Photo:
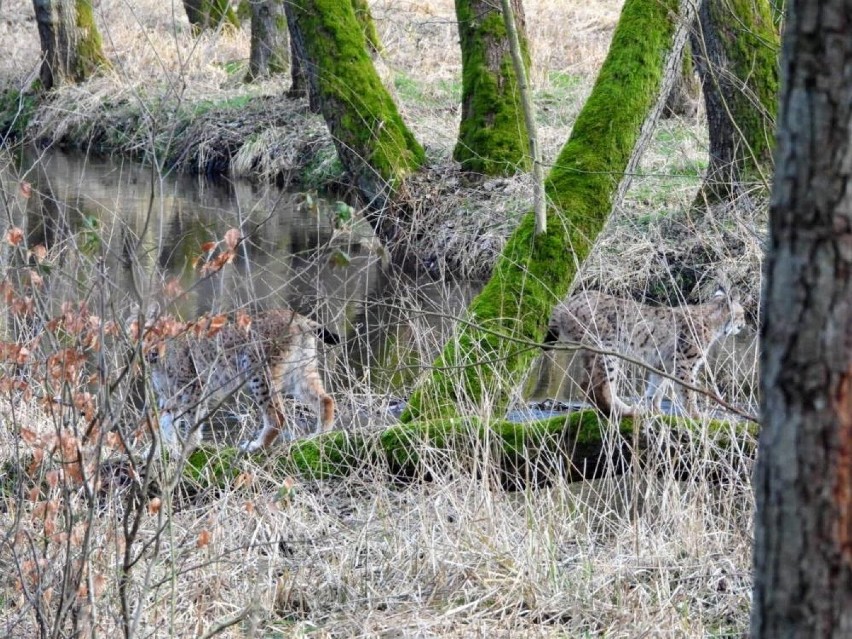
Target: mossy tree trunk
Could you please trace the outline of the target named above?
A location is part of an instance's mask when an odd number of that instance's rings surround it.
[[[308,81],[310,94],[316,101],[331,133],[341,162],[368,206],[368,217],[379,235],[385,242],[393,242],[401,230],[399,216],[389,213],[386,207],[393,205],[397,192],[407,176],[421,168],[425,158],[423,149],[405,125],[393,100],[381,82],[368,53],[363,32],[358,23],[352,5],[331,0],[292,0],[287,7],[287,16],[296,52],[293,59],[299,59]]]
[[[462,115],[458,139],[453,155],[465,170],[492,175],[511,175],[519,169],[528,170],[531,162],[526,127],[522,110],[517,78],[511,56],[509,41],[500,4],[491,0],[455,0],[462,55]],[[525,34],[523,6],[520,0],[511,0],[517,29],[528,76],[529,72],[529,50]]]
[[[248,81],[267,76],[285,72],[288,68],[289,48],[288,30],[284,6],[285,0],[251,0],[250,4],[251,26],[251,35],[249,69],[247,77]]]
[[[382,45],[367,0],[352,0],[352,4],[355,14],[357,20],[360,25],[365,37],[367,45],[372,52],[378,54],[382,52]]]
[[[485,288],[470,304],[467,315],[433,369],[412,396],[403,417],[404,421],[455,414],[460,410],[488,411],[501,417],[511,393],[520,387],[520,379],[539,350],[553,306],[565,293],[615,204],[623,195],[629,177],[660,113],[669,88],[681,59],[691,11],[676,0],[626,0],[610,48],[593,90],[575,123],[569,139],[545,182],[549,202],[547,232],[536,236],[533,212],[527,214],[509,239]]]
[[[193,31],[196,35],[207,29],[215,29],[224,24],[239,28],[239,21],[228,0],[182,0],[189,21]]]
[[[44,90],[49,90],[67,82],[79,83],[87,79],[99,68],[108,65],[107,60],[103,53],[101,37],[95,23],[91,0],[33,0],[33,4],[39,33],[43,58],[40,73],[41,84]]]
[[[765,182],[771,174],[772,151],[777,103],[779,37],[769,0],[704,0],[699,7],[698,28],[694,31],[692,46],[696,65],[703,87],[708,123],[710,147],[707,174],[695,201],[695,207],[701,210],[716,204],[730,202],[747,193],[747,183]]]
[[[761,332],[761,407],[763,427],[754,481],[756,508],[754,524],[754,580],[751,636],[757,639],[784,637],[846,638],[852,636],[852,190],[852,81],[852,38],[839,26],[851,16],[849,0],[789,0],[782,58],[782,93],[763,294],[764,320]]]

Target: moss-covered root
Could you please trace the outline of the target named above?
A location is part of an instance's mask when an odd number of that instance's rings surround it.
[[[287,15],[297,57],[303,61],[312,95],[316,97],[321,111],[333,138],[342,163],[355,182],[363,197],[375,208],[381,208],[404,179],[423,164],[425,156],[422,148],[405,125],[392,98],[382,84],[367,51],[363,30],[359,26],[351,3],[334,0],[295,0],[287,4]]]
[[[292,444],[287,451],[275,457],[276,477],[296,475],[313,479],[341,478],[354,474],[389,477],[400,481],[427,480],[446,470],[467,469],[470,473],[493,478],[508,490],[541,485],[556,481],[579,481],[625,471],[632,462],[634,441],[638,442],[638,454],[647,450],[657,456],[667,455],[661,467],[684,476],[695,466],[694,453],[718,463],[704,465],[718,473],[744,471],[742,461],[753,457],[756,449],[756,426],[713,421],[703,426],[686,419],[659,417],[644,423],[639,437],[634,437],[635,422],[626,418],[617,426],[592,411],[584,411],[565,416],[521,424],[505,421],[486,424],[476,419],[459,418],[396,425],[379,433],[366,434],[338,431]],[[235,449],[213,450],[200,448],[191,455],[183,475],[193,490],[232,485],[244,472]],[[699,436],[713,446],[691,446],[684,444]],[[649,428],[657,431],[653,446],[647,446]],[[668,435],[667,441],[658,435],[663,428]]]
[[[469,306],[466,319],[437,362],[434,369],[412,396],[403,421],[453,415],[462,407],[489,405],[492,415],[501,415],[511,390],[517,388],[543,337],[553,305],[567,292],[579,264],[586,258],[614,203],[621,178],[635,161],[635,147],[647,134],[646,119],[655,117],[662,105],[659,97],[667,69],[679,64],[686,31],[676,0],[626,0],[608,55],[593,89],[547,179],[546,190],[549,207],[546,233],[535,235],[534,213],[529,212],[509,239],[487,285]]]
[[[453,156],[466,170],[493,175],[509,175],[529,168],[530,160],[526,127],[522,111],[518,81],[511,57],[509,41],[500,5],[489,0],[455,0],[462,54],[462,116],[457,144]],[[525,34],[523,7],[519,0],[512,0],[519,39],[528,75],[529,71],[529,52]]]

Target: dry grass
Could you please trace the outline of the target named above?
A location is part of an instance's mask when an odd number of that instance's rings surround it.
[[[0,492],[0,572],[11,577],[0,586],[0,634],[17,638],[47,636],[62,610],[62,578],[83,572],[86,581],[66,598],[68,616],[59,635],[119,636],[126,620],[138,637],[199,637],[209,633],[227,637],[540,637],[733,637],[747,634],[750,599],[751,493],[746,459],[732,459],[721,469],[710,440],[697,436],[687,444],[697,459],[688,478],[668,466],[663,455],[627,473],[578,485],[557,480],[549,487],[514,493],[500,491],[485,457],[457,463],[422,443],[419,452],[438,467],[432,482],[401,485],[388,480],[383,467],[366,464],[359,474],[329,483],[276,475],[264,459],[240,459],[241,479],[224,490],[160,496],[161,502],[134,499],[137,478],[122,465],[129,456],[105,444],[78,444],[115,470],[89,498],[78,481],[55,474],[61,454],[52,453],[30,479],[7,477]],[[270,176],[298,169],[305,148],[331,148],[320,121],[279,99],[287,81],[265,81],[247,89],[230,69],[248,56],[246,32],[191,37],[179,4],[102,0],[96,8],[113,71],[81,87],[64,89],[33,126],[55,140],[88,132],[95,118],[108,118],[126,148],[151,159],[175,150],[177,114],[208,100],[219,106],[247,95],[268,96],[268,108],[258,108],[254,118],[276,122],[246,145],[237,139],[234,171]],[[486,272],[518,213],[527,208],[531,191],[525,177],[466,185],[448,163],[455,140],[460,63],[451,2],[380,2],[372,3],[386,53],[379,70],[436,167],[434,196],[422,205],[423,257],[434,260],[437,272]],[[704,278],[690,296],[706,295],[710,281],[720,276],[738,285],[757,304],[763,220],[719,215],[692,221],[681,214],[697,188],[707,149],[702,122],[663,122],[625,204],[615,215],[584,269],[579,286],[602,285],[614,293],[655,295],[679,274],[670,266],[682,256],[701,255]],[[361,364],[370,358],[350,346],[327,354],[327,372],[345,424],[375,429],[388,422],[393,396],[409,391],[419,371],[406,363],[431,360],[451,333],[451,324],[435,318],[456,316],[470,293],[441,282],[414,285],[380,299],[367,331],[395,331],[396,338],[372,371]],[[528,0],[525,4],[535,60],[534,78],[545,157],[554,158],[589,90],[617,18],[620,2]],[[0,473],[29,465],[40,443],[22,441],[21,426],[47,437],[79,433],[81,422],[67,407],[47,415],[38,404],[5,400],[0,407]],[[5,2],[0,34],[8,54],[0,62],[0,81],[21,84],[36,73],[38,39],[29,2]],[[40,295],[49,315],[93,280],[96,257],[81,250],[82,234],[76,234],[49,257],[59,274]],[[732,364],[722,355],[707,376],[732,400],[754,409],[754,344]],[[222,133],[215,109],[192,120],[194,148],[187,165],[204,166],[224,141],[244,132],[238,125]],[[19,221],[26,210],[13,161],[2,158],[3,212]],[[351,293],[316,310],[346,327],[358,303]],[[3,244],[0,279],[15,281],[22,269],[14,250]],[[544,359],[549,372],[546,395],[553,396],[564,378],[565,359]],[[645,426],[651,449],[664,450],[669,433],[653,420]],[[3,314],[3,340],[38,329]],[[125,429],[140,416],[120,395],[111,400]],[[133,566],[125,570],[125,523],[141,512],[139,529],[130,536]],[[125,291],[109,292],[117,319],[125,314]],[[150,472],[162,486],[174,469],[155,463]],[[144,465],[145,437],[131,447],[132,458]],[[157,287],[150,261],[134,265]],[[105,243],[115,248],[119,233],[104,225]],[[222,291],[239,288],[239,271],[232,271]],[[334,175],[333,157],[326,155],[322,180]],[[488,406],[466,406],[471,413],[487,412]],[[733,477],[721,484],[707,477]],[[159,101],[162,111],[144,111]],[[120,606],[123,587],[129,609]]]

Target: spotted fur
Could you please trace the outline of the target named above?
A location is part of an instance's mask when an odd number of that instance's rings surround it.
[[[549,339],[591,346],[601,351],[621,354],[674,377],[685,384],[696,386],[698,373],[711,346],[722,336],[737,334],[744,325],[744,309],[737,299],[720,290],[706,304],[675,307],[654,307],[595,291],[586,291],[573,296],[555,310],[550,323]],[[605,415],[634,416],[641,410],[625,403],[616,395],[615,384],[622,360],[616,356],[583,350],[584,389],[592,403]],[[645,399],[655,411],[660,412],[662,400],[673,381],[654,373],[649,373]],[[694,417],[699,415],[694,391],[678,384],[687,414]]]
[[[332,427],[335,405],[333,398],[326,393],[317,367],[317,336],[333,344],[338,338],[310,319],[288,310],[270,310],[251,317],[242,313],[235,318],[220,316],[203,317],[186,325],[164,316],[148,324],[144,333],[144,350],[159,408],[159,421],[162,441],[172,449],[181,443],[174,422],[183,419],[197,425],[209,398],[228,398],[245,386],[260,411],[263,426],[255,439],[243,445],[244,450],[253,451],[270,446],[284,427],[281,391],[290,394],[314,407],[319,419],[319,428],[326,432]],[[199,427],[194,429],[194,445],[200,437]]]

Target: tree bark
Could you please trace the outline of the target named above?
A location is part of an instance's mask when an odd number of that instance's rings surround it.
[[[308,81],[310,95],[316,100],[333,138],[340,159],[368,207],[368,218],[383,241],[393,243],[401,229],[397,215],[386,208],[393,205],[396,191],[402,187],[405,178],[422,166],[425,156],[422,148],[405,125],[394,103],[377,74],[367,50],[363,32],[359,26],[351,4],[328,0],[295,0],[287,3],[287,16],[296,52],[292,59],[299,59]]]
[[[770,212],[770,240],[767,254],[763,314],[761,373],[763,423],[755,481],[756,500],[752,637],[852,637],[852,188],[852,81],[852,39],[848,34],[852,5],[849,0],[790,0],[782,63],[783,85],[776,166]]]
[[[492,175],[512,175],[519,169],[528,170],[530,166],[526,127],[521,106],[517,77],[512,61],[508,37],[499,3],[488,0],[455,0],[462,55],[462,115],[458,139],[453,155],[465,170]],[[525,21],[521,0],[511,0],[527,73],[529,74],[529,51],[524,27]]]
[[[79,83],[85,80],[108,63],[103,53],[101,38],[94,19],[91,0],[33,0],[33,4],[39,33],[43,58],[40,73],[41,84],[44,90],[50,90],[67,82]]]
[[[259,78],[284,72],[288,69],[288,54],[289,50],[287,21],[285,15],[284,0],[252,0],[250,4],[251,20],[251,35],[249,69],[246,80],[250,81]]]
[[[696,30],[693,34],[692,51],[704,93],[710,141],[709,164],[705,178],[694,202],[694,209],[703,210],[709,205],[730,202],[747,194],[750,181],[766,184],[771,171],[775,120],[777,108],[779,38],[769,0],[746,0],[735,2],[720,0],[704,0],[700,5]]]
[[[584,260],[613,207],[621,198],[660,112],[681,57],[692,13],[687,2],[680,8],[678,0],[626,0],[610,49],[591,94],[575,123],[569,139],[546,180],[545,187],[549,202],[547,232],[536,236],[533,212],[527,214],[509,239],[486,286],[470,305],[465,319],[432,370],[412,396],[403,417],[404,421],[457,414],[461,411],[484,411],[500,417],[537,351],[533,344],[541,344],[553,306],[567,291],[579,264]]]
[[[239,27],[239,21],[228,0],[182,0],[189,21],[194,34],[198,34],[207,29],[216,29],[225,24],[235,27]]]

